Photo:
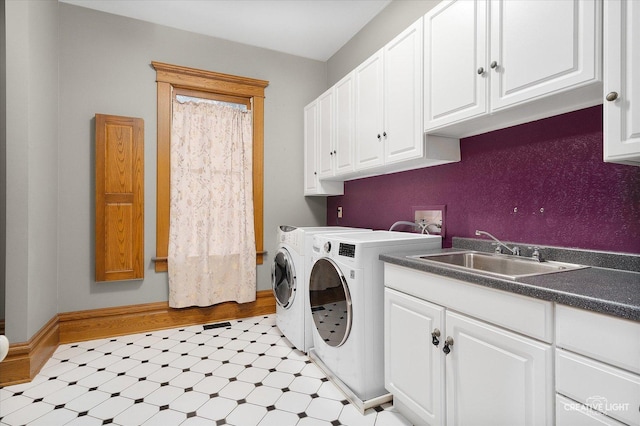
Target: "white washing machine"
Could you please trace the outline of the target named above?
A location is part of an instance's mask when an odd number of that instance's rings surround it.
[[[284,225],[278,227],[277,234],[278,248],[272,266],[272,287],[276,302],[276,324],[288,340],[298,349],[306,353],[312,346],[311,321],[308,300],[308,273],[312,261],[311,250],[314,235],[344,232],[352,232],[371,231],[365,229],[342,227],[297,227]]]
[[[313,348],[308,354],[346,395],[348,399],[362,411],[390,400],[392,396],[384,389],[384,350],[383,345],[384,303],[383,263],[378,257],[382,253],[435,249],[441,247],[441,236],[385,231],[372,231],[367,233],[350,233],[314,236],[313,265],[309,274],[309,299],[313,324]]]

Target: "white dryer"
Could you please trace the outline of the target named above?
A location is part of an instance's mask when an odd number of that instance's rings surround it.
[[[308,302],[308,271],[312,262],[311,249],[314,235],[344,232],[352,232],[371,231],[365,229],[331,226],[333,227],[298,227],[282,225],[278,227],[277,234],[278,247],[272,265],[272,287],[276,302],[276,324],[288,340],[298,349],[306,353],[312,347],[311,323],[310,312]]]
[[[441,236],[386,231],[373,231],[366,233],[349,233],[314,236],[313,265],[309,274],[309,299],[313,324],[313,348],[308,354],[361,411],[381,404],[391,399],[391,395],[384,389],[384,350],[383,346],[384,302],[383,262],[379,260],[379,254],[386,253],[434,249],[441,247]]]

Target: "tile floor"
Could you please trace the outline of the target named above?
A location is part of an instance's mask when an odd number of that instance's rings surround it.
[[[389,405],[368,409],[363,416],[304,354],[293,348],[275,325],[275,315],[204,325],[61,345],[34,380],[30,383],[0,388],[0,425],[159,425],[234,425],[241,426],[336,425],[401,426],[410,424]]]

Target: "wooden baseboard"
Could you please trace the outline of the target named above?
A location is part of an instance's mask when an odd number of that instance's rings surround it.
[[[243,304],[228,302],[208,307],[194,307],[178,309],[169,308],[168,302],[163,302],[63,313],[56,315],[28,342],[11,345],[7,357],[0,365],[0,386],[22,383],[32,380],[51,356],[59,344],[112,337],[135,333],[140,333],[163,329],[210,323],[275,313],[275,299],[271,290],[258,291],[256,301]]]
[[[6,359],[0,363],[0,386],[3,386],[27,382],[33,379],[55,351],[59,343],[59,338],[58,317],[56,316],[50,320],[26,343],[11,344]]]
[[[59,314],[60,343],[66,343],[110,337],[128,334],[145,332],[162,329],[209,323],[232,319],[275,313],[275,299],[271,290],[257,292],[256,301],[243,304],[232,302],[227,302],[208,307],[193,307],[177,309],[170,308],[167,302],[152,303],[112,308],[108,308]]]

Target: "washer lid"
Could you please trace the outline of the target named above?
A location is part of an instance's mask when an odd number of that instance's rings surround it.
[[[347,281],[337,265],[331,260],[327,258],[320,258],[313,265],[309,278],[309,296],[312,315],[316,329],[321,337],[327,345],[337,347],[342,346],[349,336],[352,322],[352,303]]]
[[[272,266],[272,288],[277,303],[284,308],[290,308],[295,298],[296,290],[296,276],[294,264],[288,250],[284,248],[280,248],[275,256]]]

